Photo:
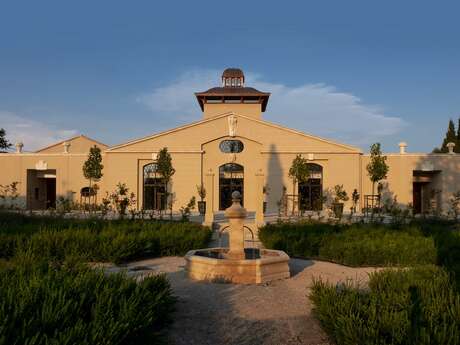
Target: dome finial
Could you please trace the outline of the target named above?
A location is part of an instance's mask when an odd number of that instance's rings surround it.
[[[225,87],[244,87],[244,81],[245,79],[244,74],[242,70],[238,68],[228,68],[223,71],[222,78],[222,86]]]

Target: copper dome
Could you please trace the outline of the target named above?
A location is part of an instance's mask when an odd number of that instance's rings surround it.
[[[228,68],[223,71],[222,78],[243,78],[244,80],[244,74],[242,70],[238,68]]]

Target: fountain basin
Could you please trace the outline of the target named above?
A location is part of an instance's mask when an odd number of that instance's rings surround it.
[[[245,284],[257,284],[264,283],[275,280],[289,278],[290,274],[288,265],[289,257],[286,253],[282,251],[263,249],[245,249],[246,259],[238,260],[239,259],[224,258],[229,248],[207,248],[205,249],[191,250],[185,255],[186,264],[186,268],[189,278],[196,280],[204,280],[214,282],[223,282]]]

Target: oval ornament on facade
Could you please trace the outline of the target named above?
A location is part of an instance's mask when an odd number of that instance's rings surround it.
[[[224,140],[220,143],[219,147],[222,153],[239,153],[243,151],[244,149],[244,143],[239,140]]]

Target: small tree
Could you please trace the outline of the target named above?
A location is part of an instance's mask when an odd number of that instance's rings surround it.
[[[171,179],[175,172],[175,170],[172,165],[172,159],[166,147],[160,150],[157,160],[157,172],[162,175],[163,182],[165,187],[165,191],[167,198],[172,194],[168,192],[168,185]],[[169,203],[170,209],[170,217],[172,220],[172,202]]]
[[[376,183],[386,178],[389,168],[386,162],[387,157],[382,155],[380,143],[375,143],[371,145],[370,154],[371,154],[370,161],[367,166],[368,175],[372,183],[372,194],[374,197],[375,191],[375,183]]]
[[[102,171],[103,169],[101,152],[100,148],[95,145],[90,148],[90,153],[89,151],[88,157],[84,164],[82,169],[84,177],[89,180],[89,184],[90,196],[93,191],[92,182],[100,179],[103,175]],[[90,204],[91,202],[91,196],[90,198]]]
[[[6,138],[6,133],[5,129],[1,128],[0,129],[0,152],[4,152],[8,150],[12,145]]]
[[[289,170],[289,177],[292,178],[293,184],[293,198],[297,195],[296,190],[296,185],[299,183],[307,182],[310,175],[308,164],[308,161],[300,155],[297,155],[293,161],[291,166]],[[292,213],[294,213],[295,209],[295,203],[293,199],[293,204]]]

